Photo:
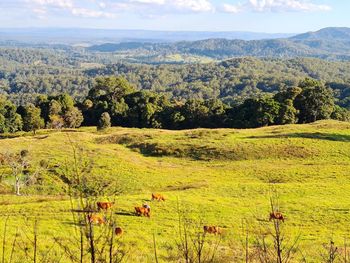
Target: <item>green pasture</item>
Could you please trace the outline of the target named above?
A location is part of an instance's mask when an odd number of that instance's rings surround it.
[[[177,131],[142,129],[112,128],[102,133],[93,128],[81,128],[77,130],[50,131],[46,130],[39,131],[37,135],[23,134],[0,140],[0,153],[15,152],[25,149],[29,151],[33,169],[44,159],[49,165],[49,169],[42,169],[40,183],[22,187],[22,196],[13,196],[13,181],[5,165],[0,170],[2,177],[0,187],[3,194],[0,198],[1,219],[0,224],[0,252],[5,223],[7,219],[5,250],[6,259],[10,256],[12,243],[17,233],[18,244],[27,245],[29,253],[34,221],[37,219],[39,258],[50,258],[49,262],[69,262],[62,250],[53,240],[59,238],[74,248],[75,231],[70,201],[67,192],[67,186],[58,175],[72,164],[72,146],[76,146],[81,157],[92,163],[90,187],[99,187],[98,197],[90,197],[94,200],[115,200],[112,212],[119,226],[123,227],[124,233],[118,240],[123,251],[127,251],[125,261],[130,262],[155,262],[153,250],[153,235],[155,235],[160,262],[180,262],[177,249],[179,208],[191,223],[192,230],[201,231],[203,225],[218,225],[225,229],[214,262],[240,262],[241,242],[245,237],[242,230],[242,224],[249,229],[249,238],[252,251],[255,238],[268,222],[270,208],[269,197],[279,195],[279,206],[286,218],[283,228],[287,240],[292,241],[300,235],[298,251],[294,262],[301,262],[302,255],[310,262],[322,262],[323,245],[333,239],[338,246],[342,246],[345,239],[350,237],[350,124],[333,121],[323,121],[305,125],[292,125],[243,130],[227,129],[204,129]],[[152,208],[151,219],[133,216],[134,207],[148,202]],[[163,193],[166,198],[165,202],[150,201],[151,192]],[[30,256],[20,252],[11,262],[31,262]],[[206,250],[210,250],[218,237],[210,236]],[[105,226],[96,226],[98,231]]]

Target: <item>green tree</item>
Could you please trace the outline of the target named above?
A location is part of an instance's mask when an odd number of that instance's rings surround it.
[[[216,99],[209,99],[204,102],[205,107],[208,108],[208,118],[206,122],[205,127],[210,128],[216,128],[223,127],[226,120],[226,109],[229,107],[220,100]]]
[[[334,99],[331,89],[327,88],[321,83],[310,79],[306,79],[300,83],[300,87],[302,88],[302,92],[296,97],[294,102],[295,108],[300,111],[298,116],[299,120],[299,123],[306,123],[313,122],[319,120],[326,119],[330,119],[335,107]]]
[[[184,120],[182,126],[182,128],[191,128],[204,127],[206,126],[208,122],[209,110],[207,106],[203,100],[195,99],[190,99],[185,102],[185,103],[181,109],[181,115],[184,116]]]
[[[128,106],[127,117],[128,115],[128,125],[135,127],[162,128],[161,114],[164,109],[169,102],[165,97],[149,91],[139,91],[128,95],[125,99]]]
[[[53,98],[56,99],[58,101],[61,106],[61,109],[63,113],[64,113],[70,110],[74,107],[74,101],[70,95],[66,93],[65,93]]]
[[[23,125],[21,116],[17,113],[17,107],[10,101],[5,97],[4,96],[0,96],[0,133],[10,132],[11,133],[21,130]]]
[[[297,116],[299,112],[294,106],[294,104],[293,100],[289,99],[286,99],[283,103],[280,104],[280,107],[278,119],[276,120],[276,124],[284,125],[285,124],[292,124],[297,123],[298,119]]]
[[[83,121],[83,117],[82,112],[76,107],[74,107],[65,112],[64,117],[64,119],[65,127],[70,128],[79,128]]]
[[[96,84],[94,86],[89,92],[88,98],[93,102],[102,101],[106,101],[110,103],[114,101],[118,101],[126,95],[131,93],[135,91],[134,87],[125,79],[120,77],[100,77],[95,80]]]
[[[294,101],[297,96],[302,92],[302,89],[298,87],[290,87],[285,90],[278,93],[274,96],[274,99],[280,103],[280,107],[279,116],[277,120],[276,119],[276,124],[292,124],[297,122],[298,121],[298,117],[297,116],[299,112],[294,106]]]
[[[45,123],[44,124],[44,120],[41,116],[41,112],[40,108],[35,107],[33,104],[30,104],[24,108],[25,110],[23,118],[23,127],[24,131],[33,131],[34,135],[35,134],[37,130],[44,127]]]
[[[230,126],[241,128],[252,128],[276,124],[276,120],[278,119],[280,109],[280,105],[277,101],[270,97],[264,97],[257,99],[248,99],[244,101],[244,103],[234,108],[228,112],[230,121]]]
[[[64,121],[61,115],[62,115],[62,107],[60,103],[57,100],[53,99],[49,102],[49,118],[47,122],[47,126],[48,128],[59,129],[63,127],[64,125]]]
[[[335,120],[344,121],[350,121],[350,111],[337,105],[336,105],[332,114],[331,113],[331,118]]]

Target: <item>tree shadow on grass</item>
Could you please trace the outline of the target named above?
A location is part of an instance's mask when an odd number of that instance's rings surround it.
[[[315,139],[331,141],[348,142],[350,142],[350,135],[338,134],[326,133],[322,133],[317,132],[313,133],[292,133],[275,135],[255,136],[251,136],[247,138],[252,139],[259,139],[288,138],[298,138]]]

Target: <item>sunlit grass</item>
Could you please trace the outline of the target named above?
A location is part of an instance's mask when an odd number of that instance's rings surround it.
[[[244,219],[248,220],[253,235],[258,220],[268,220],[269,196],[272,188],[277,189],[280,197],[280,207],[286,217],[285,229],[293,236],[301,234],[301,248],[311,262],[317,262],[323,243],[327,243],[332,236],[340,246],[345,236],[349,238],[350,180],[350,124],[332,121],[323,121],[308,125],[294,125],[245,130],[220,129],[216,130],[199,129],[182,131],[112,128],[104,133],[96,132],[95,128],[81,128],[74,132],[40,131],[37,136],[29,135],[0,140],[0,152],[28,149],[35,165],[45,158],[49,163],[63,165],[70,162],[71,154],[70,141],[83,148],[87,157],[95,160],[91,176],[99,181],[114,182],[121,195],[111,197],[106,190],[100,198],[116,199],[114,210],[118,223],[125,231],[121,241],[130,248],[130,262],[153,262],[152,234],[156,234],[160,258],[165,262],[176,252],[177,224],[177,203],[186,210],[188,216],[200,219],[206,224],[224,226],[228,231],[223,240],[224,254],[222,260],[232,256],[233,249],[229,249],[232,240],[239,243],[241,236],[240,227]],[[9,217],[8,236],[12,238],[17,229],[31,228],[35,217],[39,222],[39,246],[48,246],[53,237],[63,237],[72,235],[73,227],[69,199],[63,195],[66,186],[53,174],[45,171],[43,184],[39,189],[32,186],[22,191],[26,194],[18,197],[8,194],[0,197],[2,220],[0,228],[2,234],[5,218]],[[133,207],[149,202],[152,208],[151,219],[133,216]],[[167,199],[165,203],[149,201],[152,192],[163,193]],[[4,177],[2,184],[5,192],[11,191],[11,177]]]

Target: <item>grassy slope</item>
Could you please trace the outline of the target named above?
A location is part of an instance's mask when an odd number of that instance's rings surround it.
[[[68,133],[71,140],[85,148],[95,163],[93,174],[103,181],[114,182],[123,193],[117,197],[117,204],[115,210],[119,224],[126,230],[122,240],[133,251],[139,251],[130,256],[130,261],[152,262],[152,233],[156,233],[160,256],[164,260],[175,246],[177,219],[176,211],[177,199],[182,207],[186,208],[189,217],[200,218],[207,224],[220,225],[228,228],[223,245],[226,256],[232,256],[227,247],[231,240],[239,241],[240,226],[243,219],[248,219],[253,234],[259,221],[255,218],[266,220],[269,209],[269,194],[272,182],[279,193],[281,209],[287,216],[286,231],[293,236],[301,233],[301,247],[312,262],[318,257],[323,243],[333,236],[339,244],[347,234],[349,223],[350,185],[350,124],[331,121],[325,121],[307,125],[295,125],[247,130],[233,130],[229,129],[181,131],[147,130],[114,128],[103,134],[96,133],[93,128],[83,128],[76,132]],[[69,211],[69,203],[64,197],[54,196],[22,196],[2,195],[0,199],[2,217],[10,216],[8,232],[13,236],[17,225],[24,229],[31,224],[24,219],[28,216],[30,221],[38,217],[40,228],[39,233],[42,246],[49,246],[50,236],[68,236],[72,231],[72,217]],[[0,152],[28,149],[37,162],[42,159],[46,159],[53,163],[61,163],[69,159],[68,134],[63,132],[48,132],[46,136],[42,135],[0,140]],[[169,199],[164,203],[151,203],[153,216],[150,220],[121,214],[133,211],[133,207],[149,200],[151,192],[162,192]],[[55,179],[49,182],[56,185],[43,187],[44,191],[58,191],[62,184]],[[0,233],[4,230],[1,223]],[[5,183],[10,183],[9,179],[5,179]]]

